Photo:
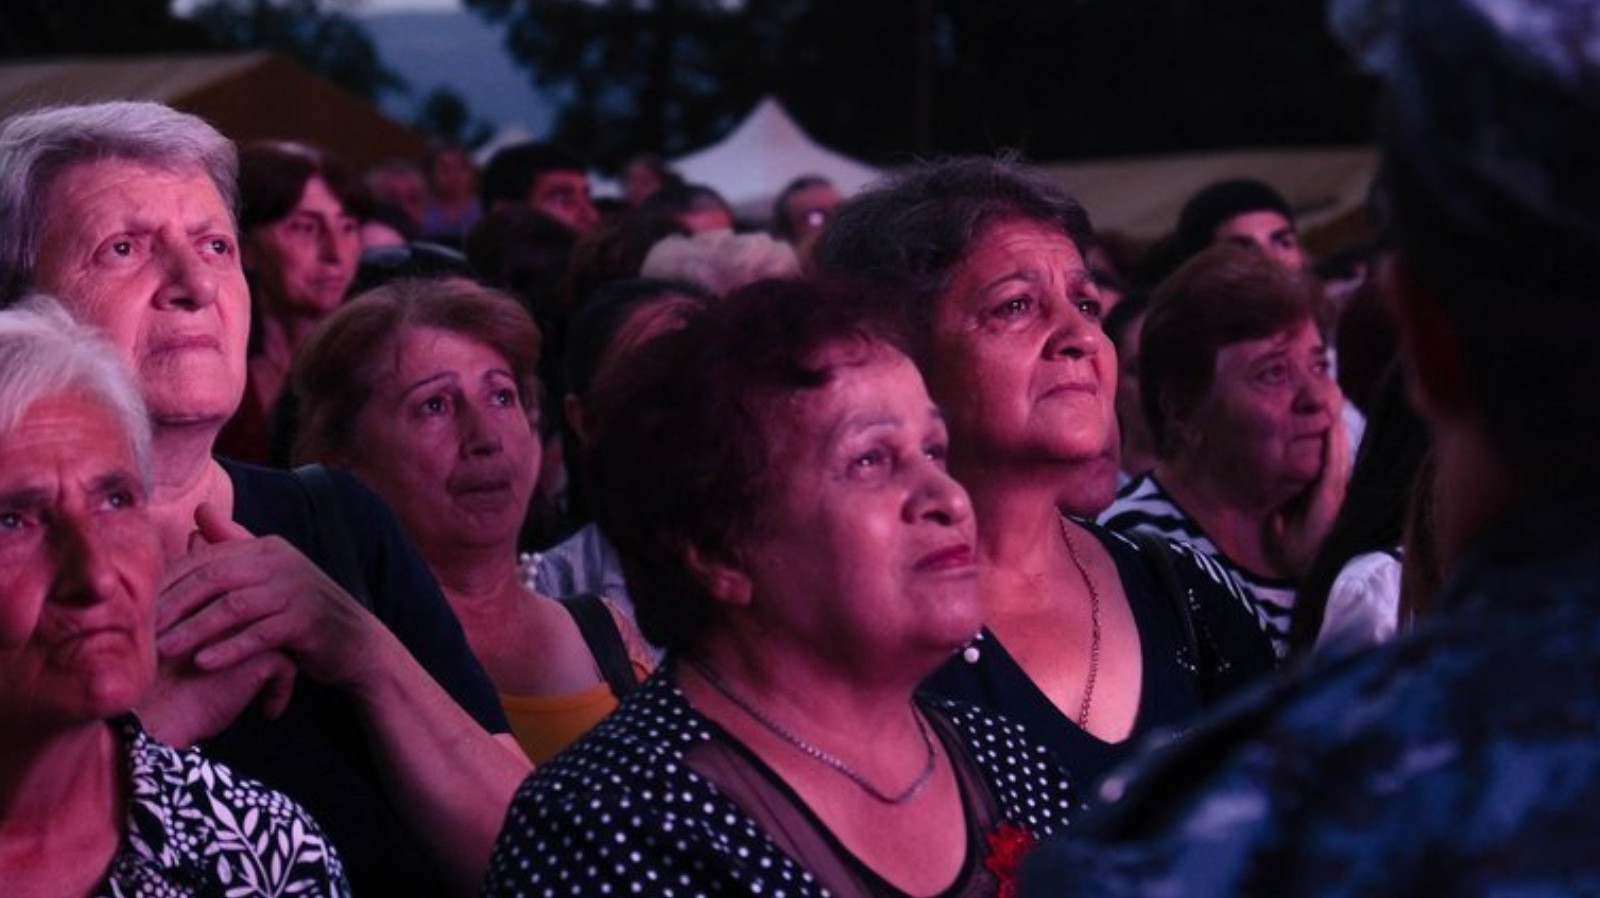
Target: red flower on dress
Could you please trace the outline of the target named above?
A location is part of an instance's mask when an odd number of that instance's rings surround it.
[[[998,881],[997,898],[1015,898],[1017,891],[1017,875],[1022,860],[1037,843],[1035,836],[1026,829],[1011,823],[1002,823],[986,836],[988,853],[984,861],[985,868],[995,876]]]

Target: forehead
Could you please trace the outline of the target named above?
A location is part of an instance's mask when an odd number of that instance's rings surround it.
[[[121,217],[156,221],[173,218],[189,221],[232,220],[232,213],[208,175],[201,171],[164,168],[130,160],[110,159],[70,165],[55,176],[46,192],[45,219],[75,229],[93,228],[104,216],[116,217],[107,224],[122,225]]]
[[[909,358],[895,348],[876,342],[836,342],[818,352],[810,361],[810,366],[828,372],[828,381],[818,388],[795,390],[785,403],[789,416],[787,421],[777,421],[780,431],[792,426],[794,430],[831,439],[852,422],[893,419],[905,423],[913,423],[937,414],[919,373]]]
[[[1054,226],[1030,220],[1011,218],[993,223],[981,230],[966,255],[957,266],[955,273],[958,279],[964,272],[974,276],[1004,274],[993,269],[1039,265],[1051,268],[1062,266],[1069,269],[1083,269],[1085,264],[1079,249],[1070,237]]]
[[[1301,319],[1283,330],[1265,337],[1238,341],[1222,345],[1218,351],[1218,366],[1221,367],[1228,363],[1245,364],[1266,355],[1283,352],[1296,353],[1322,351],[1325,347],[1321,334],[1310,319]]]
[[[392,362],[397,371],[412,371],[471,363],[509,369],[509,364],[496,349],[475,336],[448,329],[430,326],[410,326],[402,330],[394,342]]]
[[[581,171],[564,170],[546,171],[537,176],[532,190],[537,193],[562,190],[583,190],[588,188],[588,176]]]
[[[133,471],[135,466],[131,443],[116,417],[100,403],[82,395],[67,393],[42,398],[31,404],[13,426],[0,435],[0,456],[6,460],[0,467],[0,482],[7,483],[29,478],[40,469],[97,470],[115,468]]]
[[[1269,234],[1285,230],[1293,230],[1293,224],[1281,213],[1271,210],[1254,210],[1236,215],[1219,224],[1215,232],[1217,237],[1225,237],[1238,235]]]

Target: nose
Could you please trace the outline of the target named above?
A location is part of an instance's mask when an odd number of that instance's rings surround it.
[[[348,258],[354,255],[355,249],[359,241],[359,232],[353,228],[347,230],[337,223],[321,230],[318,245],[318,254],[321,261],[334,265],[342,264]]]
[[[1294,398],[1294,411],[1303,414],[1311,414],[1320,412],[1332,406],[1335,398],[1339,393],[1336,381],[1329,375],[1310,368],[1295,366],[1297,382]]]
[[[1098,319],[1080,308],[1080,304],[1091,297],[1068,297],[1056,304],[1058,309],[1052,316],[1052,331],[1044,349],[1049,357],[1061,356],[1077,359],[1090,357],[1107,350],[1105,335]],[[1097,291],[1091,299],[1098,304],[1099,299]]]
[[[461,435],[462,454],[466,456],[492,456],[503,450],[503,439],[495,422],[485,411],[474,404],[463,402],[458,418]]]
[[[201,251],[184,241],[169,241],[164,250],[166,261],[166,277],[157,297],[158,303],[166,307],[190,310],[200,310],[216,302],[218,295],[218,283],[214,267],[200,256]]]
[[[906,507],[906,523],[915,523],[926,520],[945,526],[952,526],[964,523],[973,516],[967,491],[941,466],[928,459],[923,479],[911,495]]]
[[[116,585],[117,575],[108,550],[103,546],[86,521],[77,516],[63,516],[52,526],[52,553],[56,567],[53,598],[62,604],[92,605],[111,597]]]

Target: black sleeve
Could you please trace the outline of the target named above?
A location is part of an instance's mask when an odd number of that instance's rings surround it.
[[[346,471],[329,471],[366,580],[373,613],[393,632],[424,668],[474,718],[491,733],[507,733],[510,729],[490,680],[468,646],[463,631],[428,568],[383,500]],[[222,462],[235,486],[235,520],[257,535],[280,535],[337,580],[337,566],[329,563],[316,531],[309,499],[290,473],[226,461]]]
[[[453,698],[490,733],[508,733],[510,728],[491,682],[468,646],[463,629],[441,592],[431,572],[384,501],[352,475],[341,471],[332,472],[346,503],[346,517],[352,528],[355,545],[363,557],[374,614],[396,635],[416,659]]]
[[[1200,652],[1205,696],[1208,705],[1273,672],[1279,666],[1269,638],[1252,612],[1246,592],[1223,568],[1188,544],[1168,541],[1175,574],[1186,590]]]

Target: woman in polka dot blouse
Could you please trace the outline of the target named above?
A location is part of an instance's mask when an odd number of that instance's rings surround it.
[[[599,409],[591,460],[598,520],[618,545],[643,631],[669,653],[659,672],[591,733],[522,784],[496,846],[486,887],[488,895],[690,895],[987,896],[1010,893],[1012,869],[1034,840],[1061,829],[1074,806],[1065,774],[1016,727],[972,707],[913,696],[918,682],[968,641],[981,625],[972,512],[965,492],[945,471],[946,426],[911,361],[885,295],[838,283],[769,280],[699,310],[685,328],[643,348],[607,407]]]

